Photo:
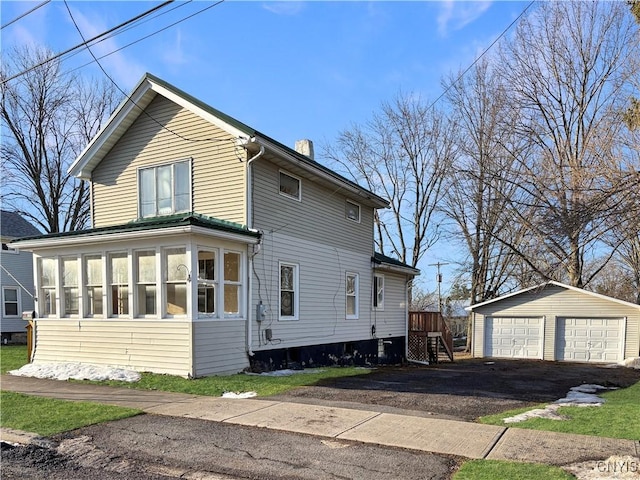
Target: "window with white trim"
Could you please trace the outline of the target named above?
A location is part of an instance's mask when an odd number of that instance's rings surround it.
[[[86,255],[84,259],[85,300],[85,305],[86,315],[90,317],[96,316],[100,316],[104,314],[103,305],[103,264],[101,255]]]
[[[359,304],[358,300],[359,280],[359,275],[355,273],[346,273],[346,282],[345,287],[346,299],[346,319],[357,319],[359,315]]]
[[[191,168],[189,159],[169,164],[140,169],[138,178],[139,186],[139,213],[140,217],[151,217],[191,211]]]
[[[19,317],[19,292],[18,288],[14,287],[3,287],[3,315],[6,317]]]
[[[345,204],[345,214],[346,218],[350,220],[355,222],[360,223],[360,205],[356,203],[346,199]]]
[[[165,296],[165,310],[168,316],[177,315],[185,315],[187,312],[187,282],[189,275],[189,271],[187,265],[186,252],[185,248],[166,248],[164,252],[165,276],[164,288]]]
[[[299,267],[297,264],[280,262],[279,267],[280,272],[279,293],[280,302],[279,309],[279,320],[298,320],[299,304]]]
[[[156,260],[156,254],[155,250],[146,250],[142,251],[136,251],[134,263],[136,270],[136,312],[138,316],[156,315],[157,311],[157,289]]]
[[[224,251],[224,310],[225,316],[237,316],[241,314],[241,300],[242,258],[241,253],[229,251]]]
[[[374,309],[379,310],[384,310],[384,276],[380,274],[374,274],[373,285],[373,305]]]
[[[216,272],[216,251],[199,250],[198,253],[198,314],[215,315],[216,311],[217,273]]]
[[[128,281],[129,277],[128,270],[128,258],[127,253],[114,253],[109,255],[109,284],[110,316],[125,316],[129,314],[129,290]]]
[[[76,257],[61,258],[62,268],[62,281],[63,309],[65,316],[78,315],[79,309],[78,261]]]
[[[38,298],[38,302],[41,316],[53,316],[57,314],[56,303],[56,286],[57,282],[56,277],[57,276],[56,261],[54,258],[40,258],[39,261],[40,286]]]
[[[301,199],[301,181],[299,178],[284,172],[280,170],[279,175],[279,193],[284,196],[300,201]]]

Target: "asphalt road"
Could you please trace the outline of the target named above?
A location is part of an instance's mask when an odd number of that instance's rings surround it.
[[[189,478],[202,480],[225,479],[381,479],[448,479],[460,463],[460,459],[418,452],[262,429],[199,420],[151,415],[140,416],[85,428],[54,437],[49,448],[19,447],[2,450],[2,479],[67,480],[139,479],[148,480],[175,478]]]

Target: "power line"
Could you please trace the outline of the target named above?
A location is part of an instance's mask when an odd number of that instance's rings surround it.
[[[82,43],[70,48],[51,57],[8,78],[2,80],[2,84],[4,84],[27,73],[63,56],[71,52],[80,48],[87,47],[88,49],[88,44],[107,35],[148,15],[172,3],[175,0],[169,0],[128,20],[94,37],[88,40],[84,40]]]
[[[457,83],[458,83],[467,72],[476,65],[481,58],[510,30],[513,25],[517,23],[520,19],[537,0],[532,0],[516,18],[510,23],[490,45],[467,67],[439,96],[432,102],[428,109],[431,109],[440,99],[444,97],[449,90]]]
[[[8,22],[1,26],[0,25],[0,30],[1,30],[8,26],[25,17],[43,6],[49,3],[51,0],[45,0],[28,11],[20,15],[14,19]]]
[[[230,141],[230,139],[217,139],[213,138],[201,139],[189,139],[170,129],[153,117],[143,108],[138,105],[115,81],[107,72],[93,52],[84,37],[84,36],[77,23],[66,0],[63,0],[70,18],[83,41],[88,51],[93,58],[95,62],[103,73],[116,88],[119,91],[144,114],[163,129],[185,141],[193,142],[216,141]],[[218,5],[224,2],[224,0],[219,0],[219,1],[173,24],[166,27],[160,31],[164,30],[172,26],[196,15],[208,9]],[[159,33],[157,30],[154,34]]]

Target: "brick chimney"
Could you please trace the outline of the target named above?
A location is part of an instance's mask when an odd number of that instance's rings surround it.
[[[308,139],[302,139],[295,142],[295,151],[306,156],[313,160],[314,158],[314,153],[313,142]]]

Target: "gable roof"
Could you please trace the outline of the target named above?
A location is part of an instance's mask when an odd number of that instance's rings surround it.
[[[40,235],[42,234],[39,230],[26,220],[18,213],[5,210],[0,210],[0,236],[3,238],[10,238],[10,239]]]
[[[263,134],[247,125],[220,111],[153,75],[146,73],[138,83],[129,96],[121,103],[98,133],[89,143],[70,167],[68,173],[83,179],[90,179],[92,171],[100,162],[157,95],[161,95],[232,135],[236,137],[239,145],[244,146],[257,143],[293,164],[338,186],[342,187],[356,195],[369,201],[377,208],[388,207],[388,201],[308,157]]]
[[[497,302],[535,290],[542,290],[549,286],[556,286],[588,295],[597,298],[606,300],[623,305],[640,309],[640,305],[593,292],[580,288],[572,286],[551,280],[546,282],[508,294],[489,300],[466,307],[465,310],[472,311],[477,308]]]

